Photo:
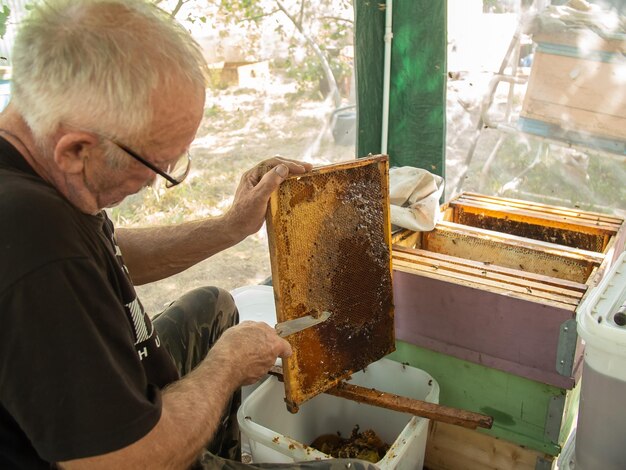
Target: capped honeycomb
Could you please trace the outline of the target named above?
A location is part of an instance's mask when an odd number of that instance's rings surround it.
[[[267,224],[277,316],[279,322],[328,311],[333,314],[324,322],[287,337],[294,354],[283,362],[283,369],[287,408],[296,413],[299,404],[327,390],[395,349],[391,268],[391,241],[388,190],[388,157],[381,155],[315,169],[307,174],[288,178],[272,196],[267,216]]]

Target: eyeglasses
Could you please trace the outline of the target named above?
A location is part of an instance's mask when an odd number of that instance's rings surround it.
[[[148,161],[129,148],[111,139],[108,139],[114,144],[130,156],[166,180],[165,187],[170,188],[179,184],[186,178],[189,173],[191,165],[191,157],[188,150],[183,154],[173,163],[169,165],[163,171],[154,164]]]

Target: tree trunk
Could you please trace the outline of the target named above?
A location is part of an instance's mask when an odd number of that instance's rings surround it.
[[[274,0],[280,9],[290,20],[314,52],[320,61],[329,86],[329,94],[331,94],[335,107],[338,108],[341,104],[341,99],[336,81],[329,63],[325,55],[315,41],[306,34],[301,25],[288,11],[281,0]]]

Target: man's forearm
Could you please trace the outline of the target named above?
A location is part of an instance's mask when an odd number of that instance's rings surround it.
[[[138,441],[120,450],[103,455],[61,463],[59,467],[70,470],[92,470],[116,468],[123,469],[186,469],[197,459],[204,447],[212,438],[220,422],[226,406],[239,384],[239,378],[229,366],[228,357],[221,357],[219,352],[210,352],[207,360],[203,361],[195,370],[163,391],[162,400],[162,414],[158,423],[148,434]]]
[[[205,219],[172,226],[130,229],[116,229],[117,241],[134,284],[139,285],[163,279],[180,272],[209,257],[240,242],[245,236],[236,230],[225,216],[215,218]]]
[[[187,376],[166,389],[163,394],[163,414],[157,428],[157,442],[167,442],[169,448],[163,448],[162,462],[169,462],[172,454],[176,456],[171,467],[152,467],[156,468],[188,468],[215,434],[229,401],[239,385],[233,370],[228,367],[226,358],[210,356],[209,360],[204,362]],[[177,437],[172,439],[173,434]]]
[[[234,196],[233,204],[227,213],[220,217],[171,226],[139,229],[118,229],[117,236],[119,245],[134,283],[142,284],[162,279],[182,271],[199,262],[217,253],[238,243],[250,234],[255,233],[262,227],[270,197],[288,175],[304,173],[312,168],[311,164],[292,161],[277,157],[262,162],[244,173]]]

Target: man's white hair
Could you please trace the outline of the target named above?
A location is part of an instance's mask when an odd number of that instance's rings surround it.
[[[183,28],[157,7],[141,0],[44,0],[35,5],[18,32],[13,49],[12,100],[17,109],[27,122],[37,140],[42,143],[55,132],[61,123],[104,133],[111,137],[139,138],[149,128],[153,115],[152,101],[156,89],[163,90],[173,87],[204,87],[206,82],[206,64],[197,44]]]

